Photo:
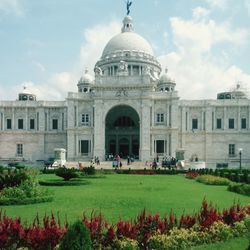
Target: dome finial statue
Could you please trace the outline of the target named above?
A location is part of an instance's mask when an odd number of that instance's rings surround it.
[[[132,1],[128,0],[127,1],[126,3],[127,7],[127,15],[131,14],[130,13],[130,8],[132,4]]]

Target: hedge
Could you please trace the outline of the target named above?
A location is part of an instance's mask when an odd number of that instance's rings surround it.
[[[53,201],[54,197],[52,196],[45,196],[43,197],[25,198],[26,199],[12,198],[0,198],[0,205],[22,205],[33,204],[38,203],[49,202]]]
[[[90,183],[88,181],[76,180],[63,181],[59,180],[61,181],[39,181],[39,184],[42,186],[71,186],[86,185]]]
[[[250,196],[250,186],[249,184],[235,183],[231,183],[228,187],[228,189],[229,191],[238,193],[244,195]]]

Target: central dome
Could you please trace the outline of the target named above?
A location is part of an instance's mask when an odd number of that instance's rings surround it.
[[[126,32],[118,34],[109,41],[104,49],[102,56],[103,57],[104,57],[112,53],[114,53],[120,51],[138,51],[143,52],[149,54],[153,56],[153,51],[151,47],[147,41],[142,37],[136,33],[132,32]]]
[[[133,22],[131,17],[130,16],[126,16],[123,21],[122,33],[119,34],[113,37],[107,44],[104,49],[102,56],[104,59],[107,55],[115,53],[119,51],[119,52],[124,51],[131,51],[142,52],[150,55],[153,56],[153,51],[150,45],[144,38],[133,31]]]
[[[131,77],[142,76],[150,76],[152,80],[158,79],[161,71],[161,67],[159,63],[155,57],[151,46],[143,37],[134,32],[133,27],[133,21],[130,16],[126,16],[123,21],[123,25],[120,34],[115,35],[107,44],[104,49],[101,57],[99,61],[95,64],[94,73],[95,71],[95,77],[99,79],[106,77],[127,76]]]

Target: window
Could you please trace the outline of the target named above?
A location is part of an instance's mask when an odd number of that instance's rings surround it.
[[[139,75],[139,66],[133,66],[133,75]]]
[[[23,144],[17,144],[17,149],[16,147],[17,152],[16,150],[17,156],[23,156]]]
[[[198,119],[194,118],[196,119],[192,119],[192,129],[198,129]]]
[[[241,121],[241,129],[246,129],[247,128],[246,123],[246,118],[242,118]]]
[[[58,120],[57,119],[53,119],[52,122],[52,128],[53,130],[57,130],[58,128]]]
[[[216,128],[218,129],[222,129],[222,119],[221,118],[217,118],[216,123]]]
[[[164,121],[164,114],[162,113],[157,113],[157,115],[156,119],[157,123],[163,123]]]
[[[35,119],[30,119],[30,129],[35,129]]]
[[[82,123],[83,125],[88,126],[90,121],[89,116],[89,114],[82,114]]]
[[[12,127],[12,120],[11,119],[7,119],[7,129],[11,129]]]
[[[82,155],[86,154],[85,155],[89,153],[90,151],[90,141],[88,140],[80,140],[79,143],[79,151]]]
[[[235,156],[235,144],[229,144],[229,156],[232,156],[230,157]]]
[[[156,153],[160,153],[158,154],[163,153],[164,153],[164,140],[156,140]]]
[[[234,120],[235,119],[231,118],[229,120],[229,129],[234,129]]]
[[[125,128],[130,127],[134,127],[135,125],[134,121],[129,117],[127,116],[120,116],[122,117],[118,117],[114,123],[114,127],[120,127]]]
[[[23,129],[23,119],[18,119],[18,129]]]

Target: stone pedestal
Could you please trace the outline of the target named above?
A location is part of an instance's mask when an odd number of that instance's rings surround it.
[[[62,148],[55,148],[54,151],[55,161],[58,165],[60,167],[65,165],[66,161],[66,150]]]

